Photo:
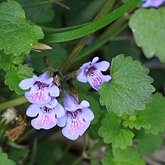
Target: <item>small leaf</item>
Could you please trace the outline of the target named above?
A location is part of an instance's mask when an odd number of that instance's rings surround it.
[[[21,89],[18,87],[20,86],[18,86],[21,80],[31,77],[33,74],[33,69],[29,67],[26,65],[19,65],[19,66],[14,68],[14,69],[7,71],[5,77],[5,84],[9,86],[10,89],[15,91],[17,94],[21,94],[23,93]]]
[[[151,101],[152,97],[152,93],[156,89],[150,84],[154,81],[153,80],[149,75],[148,77],[149,70],[143,66],[141,65],[139,61],[133,61],[131,57],[125,57],[122,55],[118,55],[117,57],[113,58],[110,70],[111,70],[111,72],[112,80],[108,83],[102,84],[99,90],[100,97],[100,101],[101,105],[105,105],[108,111],[114,112],[118,115],[127,114],[133,114],[137,110],[142,110],[145,108],[145,104]]]
[[[26,21],[25,16],[25,14],[21,6],[16,2],[12,0],[8,0],[7,2],[2,2],[0,5],[0,22],[1,20],[0,29],[0,39],[1,37],[0,44],[0,50],[4,49],[5,54],[9,54],[13,53],[15,55],[19,55],[23,53],[26,53],[30,51],[32,47],[32,45],[36,44],[38,40],[43,38],[43,33],[40,27],[33,25]]]
[[[17,164],[13,161],[9,159],[8,160],[7,154],[0,152],[0,164],[5,165],[15,165]]]
[[[129,147],[125,149],[125,150],[117,148],[113,148],[113,154],[114,158],[113,161],[115,165],[145,165],[145,162],[144,161],[136,151],[132,148]]]
[[[124,149],[128,146],[131,146],[132,144],[132,139],[134,136],[134,134],[130,130],[122,128],[121,125],[121,119],[119,117],[112,113],[107,113],[106,112],[105,117],[102,121],[102,125],[99,130],[99,132],[98,132],[101,137],[103,137],[104,142],[107,143],[112,143],[112,146],[116,148],[120,148]]]
[[[140,130],[142,128],[147,128],[145,129],[150,128],[150,123],[149,125],[148,120],[147,122],[144,116],[142,116],[142,115],[137,117],[136,115],[132,115],[132,116],[127,115],[123,117],[124,121],[123,120],[123,125],[126,127],[128,127],[132,129],[135,128],[138,130]]]
[[[150,58],[154,56],[154,55],[158,57],[162,62],[165,62],[165,56],[164,52],[165,42],[165,8],[162,8],[158,9],[140,9],[135,12],[132,16],[129,23],[130,28],[131,28],[135,38],[135,40],[138,46],[142,48],[146,57]]]
[[[152,153],[157,149],[160,148],[160,147],[163,142],[163,138],[161,134],[155,135],[143,133],[143,134],[137,137],[137,143],[138,143],[137,147],[137,151],[142,155],[148,155]]]

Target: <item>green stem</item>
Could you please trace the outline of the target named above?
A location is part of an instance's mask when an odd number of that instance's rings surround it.
[[[95,42],[85,49],[79,54],[79,56],[73,64],[74,68],[72,67],[72,69],[75,69],[78,67],[81,62],[85,61],[86,56],[87,56],[92,53],[103,45],[107,42],[113,37],[123,30],[127,25],[127,22],[129,17],[126,15],[124,15],[115,22],[100,36]]]
[[[7,101],[5,102],[0,104],[0,111],[2,111],[10,107],[12,107],[20,105],[28,102],[26,98],[23,96],[9,101]]]
[[[89,36],[85,36],[87,37],[82,38],[79,42],[73,49],[72,51],[68,57],[68,58],[61,69],[61,70],[63,73],[66,72],[67,69],[69,68],[73,61],[76,57],[79,54],[86,44],[87,40],[88,40]],[[100,11],[96,16],[93,21],[95,21],[107,14],[111,9],[113,5],[115,2],[115,0],[107,0],[103,6]]]
[[[83,24],[72,26],[61,28],[51,28],[42,26],[42,30],[46,33],[56,33],[63,32],[71,30],[74,30],[87,25],[91,23],[83,23]]]

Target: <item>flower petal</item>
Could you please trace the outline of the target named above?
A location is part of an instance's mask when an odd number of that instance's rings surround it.
[[[99,59],[99,57],[95,57],[94,59],[93,57],[92,64],[96,63]]]
[[[64,106],[65,110],[70,111],[74,111],[80,108],[82,108],[75,99],[71,96],[70,96],[66,93],[65,92],[64,99]]]
[[[100,76],[98,75],[96,75],[92,77],[91,76],[87,76],[88,81],[92,88],[95,88],[93,89],[98,90],[99,86],[102,84],[102,80]]]
[[[42,74],[38,77],[41,78],[43,80],[49,79],[50,77],[48,73],[46,72]]]
[[[48,91],[46,89],[42,90],[39,90],[34,87],[32,88],[31,89],[31,90],[27,92],[25,92],[25,96],[30,103],[43,104],[48,104],[46,103],[50,102],[51,98],[48,94]]]
[[[156,0],[158,1],[154,0],[145,0],[147,1],[143,2],[142,7],[159,7],[161,4],[165,2],[165,0]]]
[[[71,119],[68,119],[67,124],[67,126],[62,129],[62,134],[66,137],[71,140],[75,140],[78,139],[79,136],[82,136],[85,131],[86,131],[90,124],[90,122],[84,122],[86,123],[82,122],[78,124],[82,124],[80,126],[76,128],[73,124],[74,124],[74,123]],[[77,127],[77,123],[75,123],[76,124]]]
[[[47,129],[45,130],[50,129],[53,127],[57,124],[57,118],[56,120],[53,116],[53,114],[43,114],[43,113],[41,114],[40,112],[39,116],[31,121],[31,125],[36,129],[38,130],[42,128],[43,129]]]
[[[67,115],[66,114],[62,117],[57,119],[57,124],[59,127],[63,127],[66,126],[67,122]]]
[[[37,105],[38,104],[32,104],[27,108],[26,113],[26,115],[30,117],[34,117],[38,115],[36,114],[38,114],[40,109],[39,108]]]
[[[33,85],[35,82],[36,81],[32,78],[30,78],[22,80],[19,84],[19,87],[24,90],[28,89],[33,86]]]
[[[63,117],[64,116],[66,111],[64,110],[63,106],[59,103],[57,103],[56,107],[53,109],[55,112],[56,117],[59,118]]]
[[[80,69],[80,70],[77,76],[77,80],[83,83],[86,83],[87,82],[87,78],[84,73],[84,69]]]
[[[49,90],[51,96],[58,97],[60,93],[59,88],[55,85],[54,85],[50,87]]]
[[[83,107],[89,107],[90,105],[88,101],[84,100],[79,104]]]
[[[56,99],[52,99],[50,102],[45,105],[45,106],[49,108],[53,108],[56,107],[57,103],[58,103]]]
[[[99,70],[104,71],[105,71],[109,68],[110,64],[110,63],[106,61],[103,61],[99,62],[93,65]]]
[[[82,110],[82,114],[78,117],[82,119],[80,120],[87,122],[88,121],[92,121],[94,118],[94,114],[91,109],[87,108],[83,108]]]
[[[108,82],[113,78],[109,75],[104,75],[101,73],[100,72],[100,76],[102,80],[102,83],[107,82]]]

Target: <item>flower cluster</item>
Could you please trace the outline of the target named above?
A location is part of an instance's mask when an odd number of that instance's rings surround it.
[[[26,112],[27,116],[35,118],[31,120],[31,124],[34,128],[38,130],[42,128],[43,129],[50,129],[57,125],[60,127],[63,127],[62,132],[63,135],[69,139],[74,140],[75,140],[84,133],[89,126],[94,117],[93,112],[87,107],[89,107],[89,103],[85,100],[80,103],[82,104],[78,104],[78,102],[71,96],[69,96],[66,92],[64,95],[64,107],[58,102],[56,98],[60,95],[60,91],[53,81],[53,79],[54,78],[50,77],[46,72],[38,77],[34,75],[32,78],[26,79],[21,81],[19,85],[21,89],[26,90],[25,92],[25,96],[30,103],[32,103],[28,108]]]
[[[146,8],[149,7],[158,7],[162,5],[165,1],[165,0],[143,0],[142,3],[142,7]]]
[[[84,99],[79,105],[76,99],[64,92],[64,107],[58,102],[57,97],[59,97],[60,93],[59,87],[54,83],[53,78],[48,75],[48,73],[44,73],[38,77],[35,75],[31,78],[25,79],[20,82],[19,87],[25,91],[25,96],[31,104],[27,109],[26,114],[30,117],[34,117],[31,121],[31,125],[37,130],[42,129],[50,129],[57,125],[62,128],[62,134],[69,139],[75,140],[85,132],[94,118],[94,114],[89,107],[89,103]],[[81,66],[78,73],[77,78],[80,82],[86,83],[87,82],[96,90],[98,90],[100,85],[105,82],[111,81],[111,75],[103,75],[101,71],[105,71],[109,68],[110,64],[109,62],[105,61],[98,62],[99,58],[95,57],[91,62],[88,62]]]

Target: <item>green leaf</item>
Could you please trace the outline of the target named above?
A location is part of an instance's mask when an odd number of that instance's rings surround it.
[[[22,54],[18,56],[14,56],[13,54],[6,54],[2,51],[0,51],[0,69],[2,69],[6,71],[7,70],[9,70],[14,69],[15,65],[18,65],[22,63],[23,61],[23,56]]]
[[[145,165],[145,163],[137,152],[132,148],[129,147],[125,149],[125,150],[117,148],[115,148],[114,147],[113,152],[114,160],[113,158],[114,165]]]
[[[145,109],[143,111],[139,111],[137,115],[137,118],[141,118],[143,115],[144,120],[150,124],[150,126],[149,128],[145,128],[145,130],[148,134],[149,133],[156,135],[165,130],[165,99],[160,93],[156,93],[153,98],[153,102],[147,105]]]
[[[138,143],[137,147],[137,151],[142,155],[148,155],[152,153],[157,149],[159,149],[161,145],[163,142],[163,138],[161,134],[156,135],[148,134],[143,133],[143,134],[137,137],[137,143]]]
[[[149,75],[148,77],[149,70],[143,66],[141,65],[139,61],[133,61],[131,57],[124,57],[124,55],[120,55],[113,58],[110,70],[111,70],[111,73],[112,79],[109,83],[105,83],[100,87],[99,91],[100,97],[100,101],[101,105],[105,105],[108,111],[110,112],[110,111],[114,112],[118,115],[121,115],[125,113],[128,114],[132,114],[137,110],[142,110],[145,108],[145,104],[151,101],[152,97],[152,93],[156,89],[150,84],[154,81],[153,80]]]
[[[131,128],[135,128],[137,129],[144,128],[146,132],[152,134],[157,135],[165,130],[165,99],[160,93],[156,93],[153,97],[153,102],[146,105],[146,108],[142,111],[138,111],[136,115],[134,116],[127,117],[123,117],[124,121],[123,124],[124,126],[128,126]]]
[[[55,164],[54,162],[61,159],[62,157],[62,150],[60,146],[52,140],[48,139],[46,140],[45,140],[39,143],[36,154],[36,164],[39,165],[50,165]]]
[[[7,154],[0,152],[0,163],[3,165],[16,165],[16,163],[9,159],[8,160]]]
[[[122,6],[115,10],[109,14],[98,20],[78,29],[65,32],[59,33],[48,35],[46,36],[45,41],[48,42],[52,43],[59,42],[69,41],[72,40],[77,39],[95,32],[99,30],[107,25],[111,23],[122,15],[130,9],[140,2],[140,0],[135,0],[133,1],[131,0],[127,3],[126,3]]]
[[[18,86],[21,80],[31,77],[33,74],[33,69],[29,67],[26,65],[18,65],[20,66],[16,67],[12,70],[7,71],[5,77],[5,84],[9,86],[10,89],[15,91],[17,94],[21,94],[23,93],[21,89],[18,87],[20,86]]]
[[[132,144],[132,139],[134,136],[134,134],[129,130],[121,127],[121,119],[119,117],[112,113],[108,113],[108,111],[105,115],[105,117],[102,121],[102,124],[98,132],[101,137],[103,137],[103,139],[105,143],[112,143],[112,146],[116,148],[120,148],[124,149],[128,146],[131,146]]]
[[[165,56],[164,52],[165,42],[165,8],[162,8],[158,9],[140,9],[135,12],[132,16],[130,20],[129,24],[131,28],[135,38],[135,40],[138,46],[142,48],[146,57],[149,58],[153,57],[154,55],[158,57],[162,62],[165,62]]]
[[[19,55],[23,53],[26,53],[30,51],[32,47],[32,45],[36,44],[38,40],[43,38],[43,33],[40,27],[33,25],[26,21],[25,16],[25,14],[21,6],[16,2],[12,0],[8,0],[7,2],[2,2],[0,5],[0,23],[1,21],[0,28],[0,39],[1,37],[0,43],[0,47],[1,51],[3,49],[6,54],[10,54],[12,53],[15,55]]]
[[[145,116],[141,115],[137,117],[136,115],[130,115],[132,116],[126,115],[123,117],[124,120],[122,124],[126,127],[128,127],[132,129],[135,128],[138,130],[142,129],[140,128],[144,128],[146,129],[150,128],[150,125],[146,119]]]
[[[102,165],[115,165],[115,163],[113,161],[113,157],[112,148],[109,146],[107,146],[104,156],[102,160]]]

